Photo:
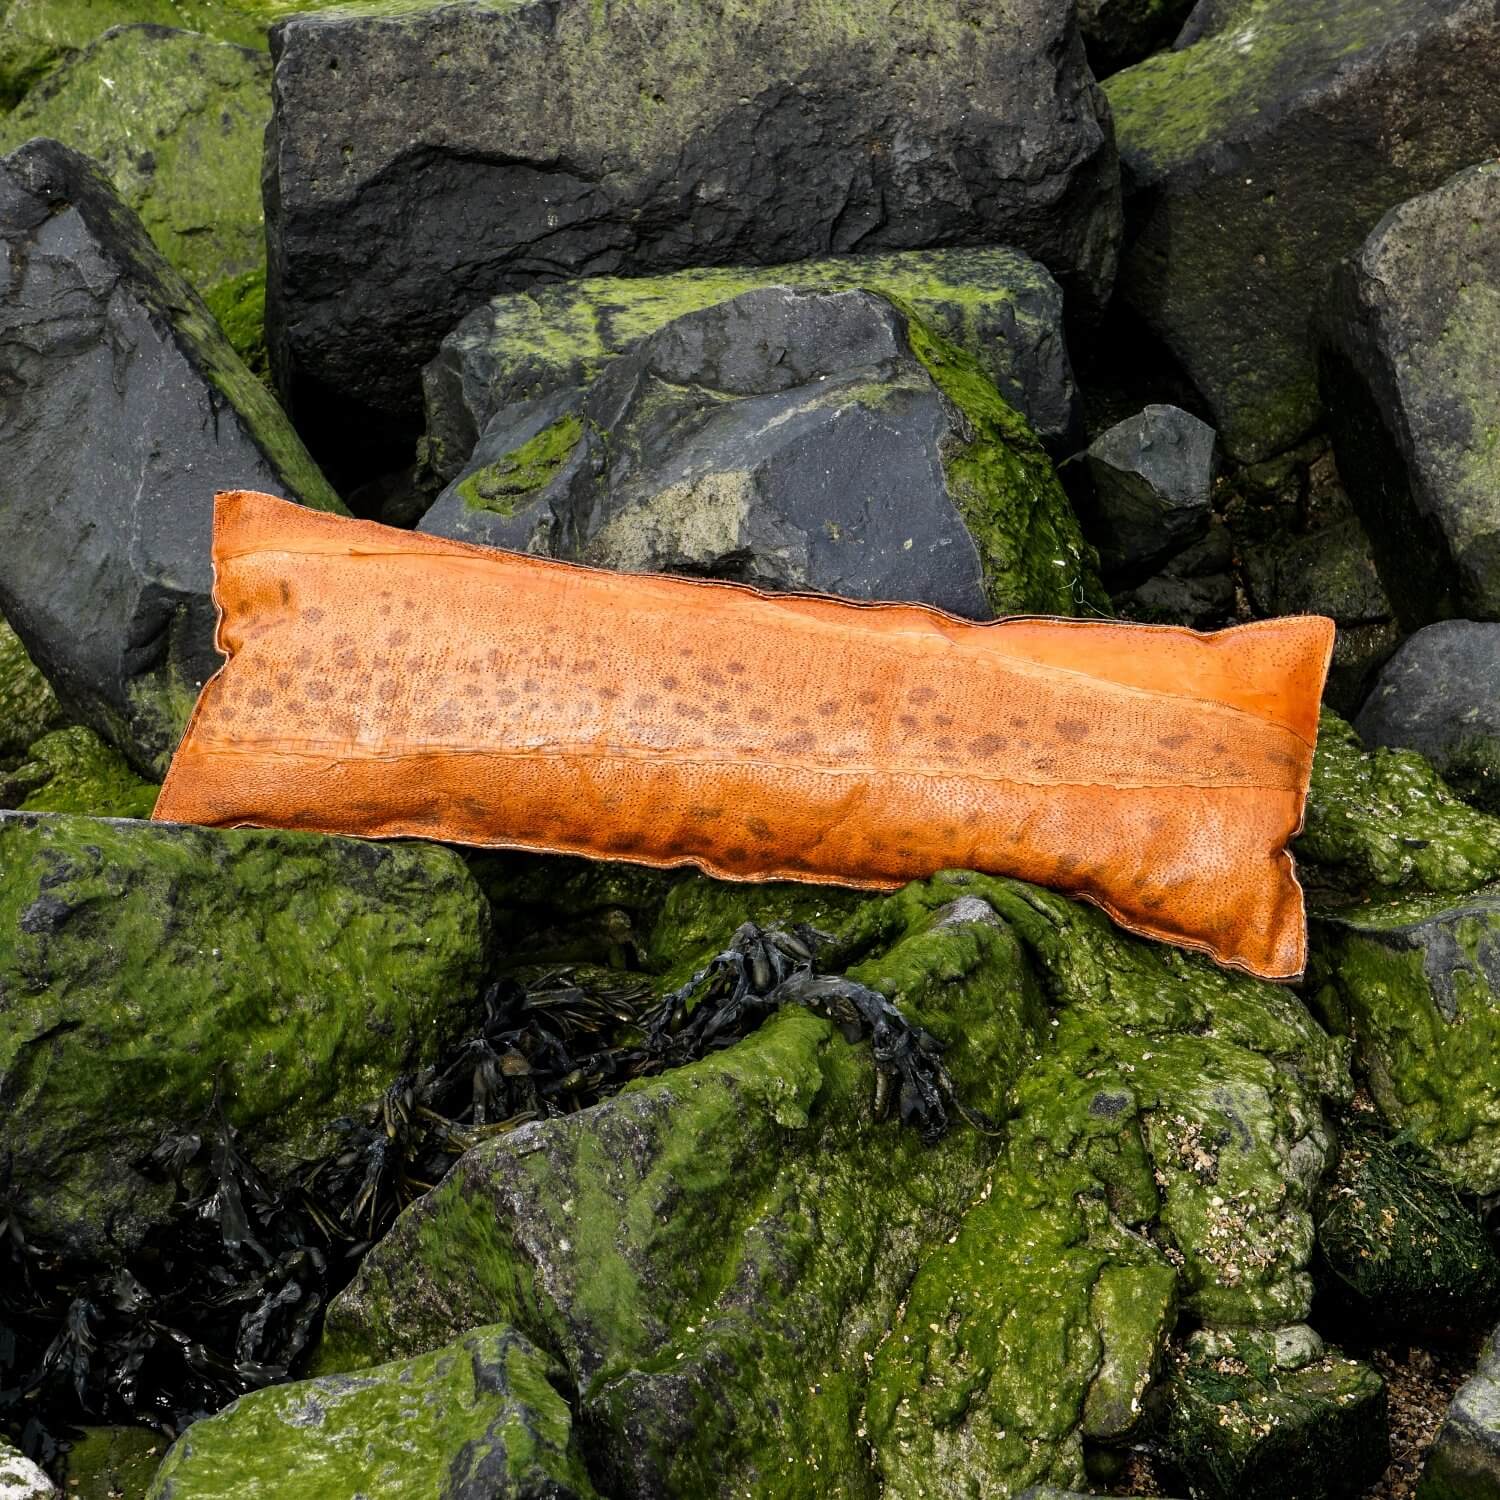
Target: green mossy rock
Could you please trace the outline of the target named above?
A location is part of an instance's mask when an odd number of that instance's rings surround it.
[[[281,16],[324,9],[341,0],[0,0],[0,118],[60,63],[77,54],[113,27],[137,23],[188,29],[245,47],[266,49],[268,24]]]
[[[1477,1214],[1462,1202],[1426,1152],[1403,1138],[1388,1139],[1377,1129],[1352,1123],[1341,1134],[1342,1149],[1336,1173],[1324,1187],[1318,1217],[1318,1246],[1329,1292],[1361,1326],[1450,1335],[1490,1323],[1500,1308],[1500,1260]]]
[[[1322,717],[1308,798],[1305,829],[1295,846],[1300,868],[1318,905],[1331,905],[1362,893],[1417,892],[1464,894],[1500,877],[1500,820],[1472,808],[1453,795],[1427,761],[1416,753],[1383,749],[1365,752],[1353,728],[1327,710]]]
[[[144,1500],[168,1444],[159,1433],[143,1428],[118,1426],[108,1427],[83,1427],[81,1437],[71,1442],[61,1462],[61,1476],[64,1493],[79,1500]]]
[[[1332,1500],[1359,1495],[1384,1472],[1389,1454],[1385,1387],[1375,1370],[1324,1347],[1310,1328],[1238,1336],[1195,1335],[1163,1393],[1169,1413],[1165,1433],[1168,1455],[1196,1500]]]
[[[24,762],[9,776],[0,776],[0,805],[8,804],[25,811],[88,814],[101,817],[147,819],[153,808],[160,787],[139,777],[119,753],[88,729],[75,725],[49,733],[32,745]]]
[[[1304,1316],[1311,1298],[1312,1198],[1330,1151],[1321,1099],[1348,1093],[1344,1047],[1324,1035],[1290,993],[1118,933],[1101,914],[1035,888],[958,872],[859,903],[838,927],[830,962],[889,996],[947,1043],[946,1059],[967,1102],[1010,1121],[1002,1141],[960,1124],[932,1150],[901,1128],[868,1120],[873,1075],[867,1052],[809,1013],[786,1010],[734,1048],[627,1091],[589,1112],[529,1126],[467,1154],[438,1188],[405,1213],[331,1309],[318,1369],[354,1368],[441,1345],[467,1325],[503,1319],[562,1355],[579,1392],[579,1415],[609,1459],[603,1481],[629,1493],[898,1496],[961,1492],[966,1483],[1005,1497],[1040,1482],[1082,1485],[1085,1444],[1128,1441],[1180,1305],[1201,1319],[1252,1324]],[[719,946],[748,911],[722,887],[686,880],[669,895],[658,935],[681,910],[695,937],[661,955],[678,973]]]
[[[1077,394],[1062,332],[1062,293],[1042,265],[1003,246],[875,254],[808,261],[769,267],[695,268],[666,275],[631,278],[595,277],[544,285],[493,299],[463,319],[422,374],[429,464],[445,482],[458,474],[491,418],[503,408],[591,382],[608,362],[673,319],[760,287],[781,285],[822,290],[867,289],[900,301],[928,326],[974,357],[1001,394],[1051,443],[1075,436]]]
[[[37,739],[65,722],[63,711],[46,679],[27,654],[24,647],[10,626],[0,616],[0,770],[15,764]]]
[[[1387,1121],[1431,1151],[1455,1186],[1480,1195],[1500,1191],[1500,1089],[1496,1088],[1495,1059],[1500,1052],[1500,886],[1486,886],[1466,896],[1414,895],[1323,914],[1307,989],[1326,1025],[1353,1035],[1373,1095]]]
[[[32,1462],[0,1436],[0,1496],[5,1500],[57,1500],[60,1494],[41,1468]]]
[[[264,235],[259,182],[262,139],[270,111],[270,59],[263,54],[195,33],[148,24],[113,29],[51,74],[8,116],[0,117],[0,156],[35,136],[54,138],[92,158],[137,215],[161,253],[202,295],[223,283],[264,268]]]
[[[12,812],[0,816],[0,1157],[11,1163],[10,1198],[30,1240],[81,1255],[136,1244],[172,1202],[173,1186],[144,1177],[135,1164],[166,1135],[201,1129],[217,1083],[249,1154],[270,1173],[314,1149],[326,1122],[377,1097],[401,1070],[435,1055],[443,1032],[460,1025],[477,989],[487,941],[487,907],[459,858],[446,850],[414,843],[382,845],[280,832],[215,832],[183,826]]]
[[[569,1407],[557,1387],[562,1372],[552,1360],[508,1326],[476,1329],[442,1350],[354,1375],[336,1375],[259,1390],[191,1426],[171,1448],[148,1495],[151,1500],[351,1500],[357,1497],[429,1497],[433,1500],[593,1500],[595,1493],[575,1449]]]

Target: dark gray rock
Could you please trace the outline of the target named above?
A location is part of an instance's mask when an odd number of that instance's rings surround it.
[[[586,392],[561,392],[503,412],[486,433],[466,474],[445,490],[420,525],[427,532],[631,571],[683,572],[738,580],[769,588],[825,591],[855,598],[917,600],[977,619],[999,612],[1071,613],[1092,576],[1085,546],[1049,462],[978,370],[875,294],[765,288],[678,318],[609,364]]]
[[[1239,461],[1262,457],[1287,447],[1318,420],[1320,396],[1308,325],[1340,257],[1353,253],[1386,210],[1488,154],[1500,136],[1500,12],[1493,0],[1241,0],[1184,49],[1161,53],[1113,76],[1105,86],[1116,118],[1132,237],[1121,265],[1119,296],[1173,352],[1209,404],[1226,451]]]
[[[962,244],[1011,244],[1044,262],[1081,309],[1101,306],[1111,284],[1119,232],[1117,169],[1107,112],[1088,71],[1072,7],[1045,0],[1015,0],[1001,17],[987,0],[894,8],[883,0],[810,7],[793,0],[714,0],[683,13],[656,0],[526,0],[517,4],[434,4],[296,16],[273,28],[274,108],[266,164],[268,327],[277,379],[301,425],[332,398],[406,416],[417,412],[419,371],[460,318],[488,297],[561,276],[652,273],[695,265],[770,264],[832,254]]]
[[[71,714],[99,728],[144,772],[160,775],[200,685],[216,668],[209,546],[214,491],[255,487],[328,509],[342,508],[265,388],[236,357],[203,304],[154,247],[142,227],[87,159],[53,141],[34,141],[0,162],[0,497],[0,609]]]
[[[1002,394],[1049,445],[1065,446],[1077,436],[1079,399],[1063,333],[1061,291],[1045,268],[1021,253],[996,246],[836,258],[769,267],[698,268],[655,277],[596,277],[544,285],[494,298],[464,318],[422,373],[428,466],[446,483],[460,473],[484,429],[501,410],[588,382],[613,358],[676,317],[770,284],[821,290],[865,289],[889,296],[975,358]]]
[[[1361,736],[1370,745],[1417,750],[1427,757],[1455,790],[1489,812],[1500,812],[1500,622],[1445,621],[1424,628],[1408,639],[1384,667],[1355,724]]]
[[[1500,161],[1464,172],[1388,214],[1338,274],[1334,299],[1324,323],[1320,367],[1341,472],[1369,531],[1385,581],[1408,630],[1451,615],[1500,620],[1500,388],[1495,379],[1495,350],[1500,347]]]
[[[1233,572],[1233,549],[1230,531],[1217,517],[1202,538],[1168,560],[1160,571],[1133,587],[1114,594],[1113,601],[1122,616],[1144,622],[1179,624],[1198,629],[1217,629],[1234,623],[1236,602]]]
[[[252,1500],[286,1491],[287,1475],[312,1476],[313,1492],[330,1500],[407,1496],[444,1500],[594,1500],[595,1492],[576,1447],[570,1410],[558,1388],[566,1378],[558,1362],[509,1326],[478,1327],[435,1352],[352,1374],[338,1374],[257,1390],[190,1426],[172,1446],[151,1484],[148,1500]]]
[[[1079,15],[1091,68],[1097,77],[1103,78],[1143,58],[1171,41],[1193,8],[1193,0],[1079,0]]]
[[[1087,465],[1092,484],[1092,503],[1084,516],[1087,534],[1098,550],[1105,579],[1142,575],[1206,535],[1212,514],[1212,487],[1216,469],[1216,437],[1212,428],[1178,407],[1153,405],[1100,435],[1087,450]]]
[[[1342,714],[1352,714],[1363,700],[1371,678],[1400,642],[1401,631],[1375,565],[1369,539],[1358,519],[1347,513],[1318,530],[1244,548],[1245,583],[1254,609],[1260,616],[1319,613],[1334,618],[1338,628],[1324,699]]]
[[[1491,1335],[1475,1373],[1456,1394],[1426,1460],[1416,1494],[1418,1500],[1493,1500],[1500,1495],[1500,1335]]]

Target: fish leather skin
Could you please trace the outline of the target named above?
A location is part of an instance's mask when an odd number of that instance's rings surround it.
[[[1126,929],[1211,954],[1219,962],[1273,980],[1299,977],[1307,953],[1304,902],[1287,844],[1301,826],[1334,623],[1318,616],[1275,619],[1213,633],[1094,620],[1021,618],[976,624],[921,605],[863,603],[667,576],[620,574],[397,530],[242,491],[217,496],[213,546],[222,669],[204,688],[152,816],[219,827],[249,825],[578,854],[662,866],[692,864],[724,879],[793,879],[881,890],[952,867],[1016,876],[1097,902]]]

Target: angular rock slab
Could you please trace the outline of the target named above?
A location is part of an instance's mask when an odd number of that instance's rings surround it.
[[[1487,812],[1500,812],[1500,623],[1455,620],[1436,623],[1412,635],[1385,666],[1355,722],[1362,738],[1369,744],[1417,751],[1424,755],[1454,788]]]
[[[336,1500],[361,1496],[421,1496],[441,1500],[594,1500],[595,1492],[576,1450],[568,1405],[555,1386],[563,1373],[554,1361],[510,1327],[492,1326],[473,1330],[442,1350],[354,1374],[329,1376],[257,1390],[188,1428],[168,1452],[148,1493],[148,1500],[252,1500],[289,1491]]]
[[[1467,896],[1416,896],[1326,913],[1320,920],[1321,947],[1313,971],[1313,994],[1317,1007],[1333,1028],[1353,1034],[1374,1098],[1391,1126],[1408,1132],[1436,1158],[1451,1181],[1462,1190],[1483,1196],[1500,1190],[1500,1088],[1496,1084],[1494,1060],[1500,1048],[1500,888],[1484,887]]]
[[[324,509],[343,509],[263,385],[239,362],[205,308],[88,159],[55,142],[34,141],[0,161],[0,518],[7,541],[0,553],[0,608],[71,714],[101,731],[146,774],[162,773],[201,683],[218,667],[209,547],[214,490],[254,485]]]
[[[1495,351],[1500,345],[1500,161],[1467,170],[1389,213],[1337,275],[1335,299],[1324,322],[1320,369],[1341,472],[1369,531],[1387,587],[1408,630],[1454,614],[1482,620],[1500,620],[1500,386],[1495,373]]]
[[[1500,1495],[1500,1340],[1491,1335],[1475,1373],[1456,1394],[1426,1460],[1416,1494],[1418,1500],[1493,1500]]]
[[[0,116],[0,154],[38,137],[54,138],[92,158],[140,220],[163,255],[205,297],[220,283],[264,266],[264,237],[259,185],[260,156],[269,106],[270,64],[265,54],[198,34],[157,25],[117,26],[56,70],[8,116]]]
[[[1319,401],[1309,325],[1340,257],[1354,252],[1385,211],[1487,154],[1500,137],[1500,15],[1493,0],[1243,0],[1193,45],[1155,56],[1110,78],[1106,88],[1116,118],[1133,238],[1121,263],[1120,296],[1171,350],[1208,402],[1228,454],[1249,461],[1285,449],[1317,421]]]
[[[1381,1378],[1371,1367],[1326,1348],[1310,1326],[1279,1329],[1195,1333],[1189,1341],[1186,1360],[1175,1372],[1165,1391],[1169,1409],[1165,1444],[1172,1464],[1187,1479],[1189,1492],[1200,1500],[1284,1500],[1313,1497],[1357,1497],[1381,1476],[1389,1460],[1387,1395]]]
[[[772,286],[681,316],[612,362],[586,392],[561,392],[500,413],[487,430],[466,472],[443,492],[418,527],[433,534],[637,572],[680,572],[734,579],[767,588],[822,591],[857,599],[912,599],[980,620],[996,613],[1071,613],[1094,589],[1091,558],[1044,452],[973,364],[871,292],[799,292]]]
[[[1206,536],[1212,517],[1212,488],[1216,470],[1216,435],[1210,426],[1175,406],[1153,405],[1102,433],[1087,449],[1087,465],[1093,488],[1089,530],[1106,576],[1139,576]]]
[[[429,465],[446,482],[459,472],[488,424],[502,409],[586,384],[612,359],[678,317],[766,285],[825,290],[865,289],[898,301],[933,330],[971,355],[1005,398],[1048,444],[1068,442],[1079,424],[1078,395],[1063,333],[1061,291],[1042,265],[1001,246],[863,255],[769,267],[699,268],[651,278],[596,277],[546,285],[492,299],[463,318],[422,373]]]
[[[980,0],[896,7],[874,0],[811,8],[792,0],[715,0],[684,15],[657,0],[526,0],[522,4],[426,5],[293,18],[273,29],[274,111],[267,156],[268,324],[277,379],[300,421],[329,396],[400,414],[416,410],[418,372],[458,320],[486,298],[560,276],[644,274],[695,265],[772,264],[831,254],[962,244],[1010,244],[1043,262],[1081,307],[1100,306],[1111,284],[1119,234],[1116,165],[1108,118],[1087,67],[1071,6],[1021,0],[1001,12]]]
[[[475,995],[486,946],[489,914],[481,894],[456,854],[421,844],[386,845],[263,831],[210,832],[183,826],[51,814],[0,812],[0,1159],[8,1163],[11,1201],[29,1240],[83,1256],[134,1245],[165,1216],[174,1188],[137,1168],[164,1135],[202,1133],[217,1081],[247,1151],[268,1173],[314,1150],[327,1122],[376,1098],[404,1069],[435,1054],[438,1031],[456,1024]]]

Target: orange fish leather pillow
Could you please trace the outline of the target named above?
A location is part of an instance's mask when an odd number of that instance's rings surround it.
[[[213,547],[223,669],[204,687],[153,816],[214,826],[261,825],[376,837],[403,836],[699,868],[732,880],[781,878],[883,889],[954,866],[1011,875],[1096,901],[1123,926],[1270,979],[1296,978],[1305,964],[1303,897],[1286,843],[1300,829],[1333,626],[1326,618],[1283,618],[1205,635],[1183,628],[1026,617],[978,625],[920,605],[863,603],[664,576],[619,574],[352,521],[247,491],[217,496]]]

